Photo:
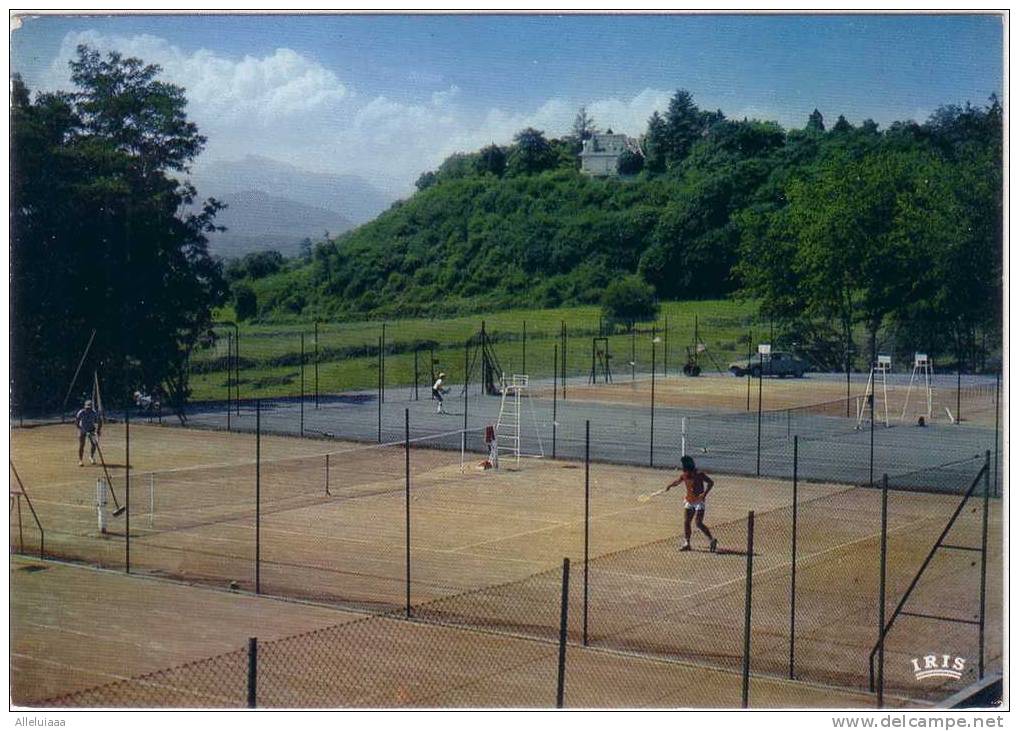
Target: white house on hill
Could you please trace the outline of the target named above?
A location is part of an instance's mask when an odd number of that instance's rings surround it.
[[[580,154],[582,172],[595,176],[614,176],[618,174],[617,167],[619,158],[628,146],[628,140],[626,134],[615,134],[610,131],[606,133],[595,133],[588,139],[583,142],[583,148]]]

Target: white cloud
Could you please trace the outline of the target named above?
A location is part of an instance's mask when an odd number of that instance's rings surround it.
[[[409,194],[418,175],[454,152],[475,150],[489,143],[508,144],[517,131],[532,125],[552,137],[569,133],[579,104],[556,96],[527,111],[494,107],[480,111],[461,104],[461,88],[447,80],[423,102],[410,102],[356,89],[320,63],[285,47],[261,57],[230,58],[210,50],[186,51],[152,35],[119,36],[87,31],[65,35],[58,56],[53,62],[43,88],[67,88],[69,84],[68,60],[74,57],[77,44],[84,43],[103,51],[114,50],[163,67],[163,78],[186,88],[189,114],[210,141],[197,167],[254,153],[317,171],[360,175],[395,198]],[[610,98],[590,101],[586,106],[600,127],[635,135],[642,133],[653,110],[666,108],[670,93],[647,88],[630,99]]]

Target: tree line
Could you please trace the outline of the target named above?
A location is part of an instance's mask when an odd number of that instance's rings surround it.
[[[621,176],[595,179],[579,172],[578,152],[598,126],[582,108],[569,135],[552,139],[533,127],[520,131],[510,145],[491,144],[475,152],[455,154],[417,180],[418,192],[365,226],[315,246],[310,262],[293,263],[266,277],[238,280],[249,314],[265,318],[312,315],[320,317],[462,314],[479,308],[599,303],[610,284],[622,280],[635,293],[633,276],[663,299],[689,299],[728,296],[753,298],[761,303],[761,314],[780,324],[788,339],[816,349],[816,359],[838,365],[854,328],[893,332],[910,343],[941,352],[972,344],[978,332],[1000,334],[1002,266],[1002,107],[993,95],[984,106],[942,106],[924,122],[898,121],[883,129],[869,118],[856,126],[840,115],[830,127],[816,108],[800,129],[786,129],[772,121],[727,118],[721,110],[700,110],[689,92],[679,90],[619,161]]]

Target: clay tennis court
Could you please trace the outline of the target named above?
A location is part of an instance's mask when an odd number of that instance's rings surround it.
[[[743,607],[747,510],[756,511],[752,660],[755,683],[780,689],[788,654],[791,487],[787,481],[719,476],[708,519],[720,540],[721,553],[678,553],[679,494],[639,502],[672,477],[662,470],[595,464],[590,467],[589,586],[589,645],[578,665],[593,668],[587,684],[570,675],[579,705],[698,705],[677,695],[613,695],[590,691],[600,673],[614,662],[674,670],[677,662],[709,669],[738,685]],[[555,650],[548,645],[558,626],[561,558],[574,560],[569,627],[571,642],[582,643],[580,573],[584,543],[584,465],[548,460],[524,460],[520,468],[481,472],[454,450],[434,449],[425,440],[411,449],[410,600],[416,622],[373,619],[372,637],[393,639],[393,662],[440,668],[457,657],[421,648],[479,647],[478,630],[499,633],[499,643],[531,642],[538,659]],[[402,445],[378,446],[263,436],[261,446],[260,590],[268,594],[372,611],[398,612],[406,602],[406,456]],[[255,577],[255,436],[135,424],[131,428],[131,570],[208,587],[225,613],[237,601],[240,617],[250,614]],[[848,698],[865,699],[866,656],[876,637],[877,492],[843,484],[799,484],[797,678],[852,689]],[[111,519],[106,536],[99,532],[94,504],[100,467],[77,467],[70,425],[13,430],[12,456],[46,531],[46,555],[123,571],[126,558],[123,518]],[[959,500],[958,496],[897,492],[890,501],[889,598],[899,596]],[[934,642],[971,658],[975,647],[974,628],[908,619],[888,636],[887,687],[904,702],[924,703],[950,689],[942,681],[916,685],[907,662]],[[339,697],[326,692],[287,699],[285,672],[275,682],[280,705],[530,705],[495,682],[490,697],[451,695],[445,690]],[[37,655],[61,663],[60,653],[78,653],[85,665],[65,659],[77,681],[49,689],[62,696],[107,676],[132,677],[175,664],[169,655],[141,668],[134,646],[90,654],[88,637]],[[936,565],[935,582],[916,598],[928,613],[974,612],[975,574],[968,557]],[[987,647],[1000,647],[1000,503],[991,504]],[[124,489],[124,425],[107,424],[102,445],[115,491]],[[113,614],[122,604],[111,597],[170,586],[147,578],[116,576],[118,588],[100,599]],[[767,691],[754,703],[812,705],[809,692]],[[62,573],[49,570],[13,575],[44,587]],[[958,526],[958,543],[980,541],[972,518]],[[512,686],[526,689],[543,676],[521,670]],[[306,605],[275,602],[270,612],[306,613]],[[706,700],[705,705],[738,705],[737,693]],[[27,552],[38,546],[33,527],[23,526]],[[86,576],[78,582],[104,581],[112,575],[75,569]],[[15,603],[14,628],[32,613]],[[190,630],[182,624],[180,650],[188,655]],[[832,697],[820,693],[816,703],[829,706]]]

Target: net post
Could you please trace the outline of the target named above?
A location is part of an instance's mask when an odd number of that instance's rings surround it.
[[[300,436],[304,437],[304,413],[305,391],[305,336],[303,330],[300,334],[300,424]]]
[[[257,704],[258,649],[257,638],[252,637],[248,639],[247,689],[247,707],[252,709],[256,708]]]
[[[131,540],[130,523],[130,478],[131,474],[130,455],[130,406],[126,406],[124,415],[125,425],[125,530],[125,573],[130,574],[131,567],[130,544]]]
[[[563,558],[562,581],[561,604],[559,637],[556,708],[563,708],[564,704],[565,672],[568,612],[570,563],[569,558]]]
[[[986,601],[987,550],[988,538],[989,499],[990,489],[990,451],[986,451],[985,456],[981,538],[980,596],[979,611],[979,644],[978,679],[983,680],[985,673],[985,635]]]
[[[757,453],[756,474],[759,478],[761,474],[761,442],[762,420],[763,390],[763,353],[759,353],[758,390],[757,438]]]
[[[260,594],[260,533],[261,511],[260,465],[261,453],[261,399],[256,399],[256,441],[255,490],[255,593]]]
[[[584,586],[583,609],[583,645],[588,646],[589,587],[589,544],[590,522],[590,483],[589,479],[590,457],[590,419],[585,422],[585,449],[584,516]]]
[[[751,636],[752,584],[754,543],[754,511],[750,510],[747,517],[747,555],[745,584],[746,588],[745,598],[743,650],[742,667],[742,685],[741,708],[749,708],[749,688],[750,666]]]
[[[554,360],[553,383],[553,408],[552,431],[552,458],[556,459],[557,427],[557,399],[558,387],[557,378],[559,366],[559,361],[558,342],[554,346]]]
[[[792,510],[791,562],[790,597],[790,623],[789,646],[789,680],[795,679],[795,645],[796,623],[796,584],[797,550],[798,506],[798,434],[794,437],[793,452],[793,487]]]
[[[409,414],[409,409],[405,409],[405,556],[406,578],[406,618],[411,618],[411,497],[410,490],[411,482],[410,459]]]
[[[878,616],[878,655],[876,689],[877,697],[877,707],[883,707],[884,694],[885,618],[886,588],[887,554],[887,511],[888,477],[886,473],[882,478],[881,501],[881,527],[880,550]]]
[[[652,330],[652,339],[651,343],[652,347],[651,394],[650,427],[649,464],[649,468],[654,466],[654,428],[655,406],[656,357],[656,340],[655,329],[653,325]]]

